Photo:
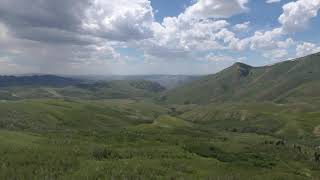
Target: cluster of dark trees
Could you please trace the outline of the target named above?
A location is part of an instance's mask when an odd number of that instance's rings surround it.
[[[314,156],[316,162],[320,162],[320,152],[316,152],[315,151]]]
[[[264,144],[268,144],[280,146],[280,145],[283,146],[287,143],[283,140],[275,141],[273,141],[269,140],[271,141],[266,140],[265,142],[264,140]]]
[[[283,140],[275,141],[267,140],[263,142],[265,143],[263,144],[268,144],[272,145],[281,146],[279,145],[283,146],[287,143]],[[314,154],[314,161],[319,162],[320,162],[320,152],[318,148]],[[293,147],[293,149],[297,150],[300,153],[304,152],[303,151],[302,147],[300,145],[294,144]]]

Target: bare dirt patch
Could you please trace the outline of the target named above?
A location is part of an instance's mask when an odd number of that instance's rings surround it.
[[[316,126],[318,127],[315,127],[313,132],[316,136],[320,136],[320,125]]]

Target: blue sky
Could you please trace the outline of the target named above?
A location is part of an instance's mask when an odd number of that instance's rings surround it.
[[[229,18],[229,22],[233,24],[237,24],[245,22],[250,22],[251,24],[250,31],[245,33],[244,36],[254,32],[258,30],[269,30],[278,26],[280,26],[278,19],[283,12],[282,6],[286,4],[294,1],[291,0],[283,0],[278,3],[273,3],[269,4],[262,0],[256,1],[251,0],[247,6],[249,9],[247,13],[240,14]],[[151,0],[152,5],[157,11],[155,17],[158,22],[162,22],[163,18],[170,16],[177,16],[185,10],[189,6],[193,3],[191,0],[179,0],[175,1],[167,0]],[[298,41],[306,41],[316,43],[320,42],[320,18],[318,17],[310,20],[308,27],[302,31],[298,32],[288,35],[288,37],[294,37]],[[256,58],[262,59],[259,57],[259,53],[252,52],[248,53],[244,52],[248,58],[246,62],[256,65],[263,65],[271,63],[266,57],[263,61],[257,61]]]
[[[155,17],[158,22],[162,22],[163,18],[170,16],[177,16],[182,12],[183,12],[186,7],[191,4],[192,4],[191,0],[152,0],[151,3],[151,4],[155,11]]]
[[[25,0],[0,1],[0,74],[36,73],[67,74],[205,74],[214,73],[239,61],[256,66],[271,64],[307,55],[320,51],[320,20],[319,16],[320,0],[173,0],[120,0],[116,1],[94,0],[36,0],[32,6]]]

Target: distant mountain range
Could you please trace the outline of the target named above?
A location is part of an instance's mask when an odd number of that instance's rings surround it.
[[[47,97],[79,97],[108,99],[119,98],[155,97],[161,95],[160,100],[165,103],[176,104],[204,104],[226,102],[256,102],[271,101],[280,103],[293,102],[306,102],[316,100],[320,100],[320,53],[316,53],[299,59],[287,61],[268,66],[256,67],[241,63],[236,63],[232,66],[218,73],[212,75],[204,76],[159,75],[133,76],[81,76],[63,77],[51,75],[6,76],[0,76],[0,95],[1,99],[13,99]]]
[[[151,75],[129,76],[60,76],[36,74],[24,74],[26,75],[6,76],[0,76],[0,99],[13,99],[46,98],[56,98],[69,97],[93,99],[105,99],[128,98],[138,98],[155,96],[159,93],[168,90],[200,78],[197,76],[171,75]]]
[[[85,83],[81,83],[74,86],[70,86],[63,88],[56,88],[55,91],[62,96],[67,97],[73,97],[85,99],[127,99],[146,98],[153,97],[158,93],[162,92],[166,90],[166,88],[162,86],[158,83],[149,81],[141,80],[115,80],[113,81],[103,82],[99,82],[91,83],[93,82]]]
[[[315,54],[294,60],[286,61],[269,66],[255,67],[241,63],[237,63],[230,67],[216,74],[207,76],[195,81],[186,84],[169,91],[164,95],[162,96],[161,100],[169,103],[186,104],[194,103],[195,104],[204,104],[220,102],[251,101],[268,101],[283,102],[305,100],[320,99],[320,53]]]
[[[73,78],[86,80],[91,81],[112,81],[123,80],[127,81],[138,80],[142,80],[156,82],[165,87],[168,89],[172,89],[182,85],[189,82],[200,79],[203,76],[189,75],[107,75],[103,76],[95,75],[85,75],[81,76],[69,76]]]
[[[0,87],[4,87],[21,86],[43,86],[60,87],[64,86],[73,85],[80,83],[81,81],[76,79],[63,77],[51,75],[32,75],[28,76],[0,76]]]
[[[90,81],[81,79],[62,77],[50,75],[33,75],[29,76],[0,76],[0,100],[12,100],[27,99],[50,98],[70,98],[93,99],[125,99],[148,98],[156,96],[157,94],[166,90],[166,88],[156,82],[141,80],[126,80],[94,81]]]

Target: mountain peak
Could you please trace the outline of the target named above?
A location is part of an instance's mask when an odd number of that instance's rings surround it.
[[[231,65],[231,70],[232,68],[234,72],[235,70],[239,76],[242,77],[247,77],[245,76],[249,75],[250,72],[253,67],[249,65],[239,62],[235,63],[232,67]]]
[[[241,62],[237,62],[232,66],[234,67],[248,69],[252,68],[252,66],[246,64]]]
[[[214,75],[212,75],[178,88],[167,93],[167,102],[180,103],[189,102],[197,104],[204,104],[221,102],[240,101],[266,101],[283,102],[309,98],[320,97],[320,93],[316,90],[320,84],[320,53],[315,53],[315,54],[294,60],[286,61],[269,66],[255,67],[239,62],[236,63],[232,66]]]

